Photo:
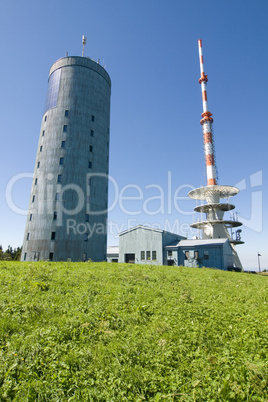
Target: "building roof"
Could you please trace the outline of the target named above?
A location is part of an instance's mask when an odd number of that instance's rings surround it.
[[[178,234],[169,232],[162,229],[158,229],[142,225],[138,225],[136,226],[119,233],[119,236],[123,235],[132,231],[139,229],[151,231],[163,233],[167,233],[177,237],[181,239],[186,239],[185,237]]]
[[[165,248],[180,247],[189,247],[202,246],[223,245],[226,241],[230,241],[226,238],[220,238],[216,239],[189,239],[185,240],[175,241],[166,246],[165,247]]]

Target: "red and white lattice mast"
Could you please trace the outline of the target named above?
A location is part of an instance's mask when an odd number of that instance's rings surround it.
[[[200,122],[203,128],[203,134],[205,157],[206,167],[207,181],[207,185],[217,185],[217,172],[215,162],[215,155],[213,143],[213,136],[212,125],[213,121],[212,114],[208,111],[207,96],[206,84],[208,80],[207,76],[204,72],[204,68],[202,48],[202,41],[200,38],[198,41],[201,78],[200,76],[199,82],[201,86],[203,105],[203,109],[202,118]]]
[[[193,223],[191,227],[199,229],[199,237],[204,240],[209,239],[225,238],[229,240],[232,246],[233,252],[231,264],[237,267],[242,267],[240,260],[235,249],[235,244],[242,244],[240,235],[241,229],[236,230],[235,235],[235,239],[233,239],[233,228],[243,225],[236,218],[224,220],[224,212],[232,210],[236,207],[229,203],[229,197],[235,196],[239,191],[236,187],[217,184],[217,171],[216,167],[212,125],[213,121],[212,115],[208,110],[206,85],[208,80],[207,76],[204,71],[204,66],[202,48],[202,41],[200,38],[198,41],[201,77],[198,82],[201,84],[203,108],[202,118],[200,122],[202,126],[203,130],[204,149],[205,157],[207,181],[207,186],[203,187],[197,188],[189,192],[188,197],[207,203],[196,206],[194,211],[201,213],[201,219]],[[219,202],[226,197],[226,203]],[[230,236],[228,229],[232,230]],[[202,218],[205,214],[205,219]]]

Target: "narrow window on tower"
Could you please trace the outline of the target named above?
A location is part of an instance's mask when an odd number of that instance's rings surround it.
[[[85,233],[84,236],[84,241],[88,241],[88,233]]]
[[[92,178],[88,178],[88,185],[91,186],[92,182]]]
[[[94,136],[94,130],[91,130],[90,134],[93,138]]]
[[[40,161],[38,161],[37,168],[41,167],[40,166]]]
[[[25,251],[24,256],[24,262],[26,260],[27,254]]]
[[[37,185],[37,180],[39,179],[35,178],[35,185]]]
[[[92,168],[92,162],[90,160],[88,163],[88,168]]]
[[[32,203],[36,202],[35,201],[35,195],[33,195],[32,199]]]
[[[95,116],[93,114],[91,117],[91,121],[94,122],[95,120]]]
[[[47,120],[47,116],[45,116],[44,119],[45,123]]]
[[[93,147],[94,146],[90,145],[89,150],[89,152],[93,152]]]
[[[56,234],[56,232],[51,232],[51,240],[55,240]]]
[[[32,221],[32,214],[30,214],[29,221]]]
[[[68,117],[69,115],[69,110],[65,110],[65,117]]]
[[[62,165],[63,165],[64,161],[64,157],[60,157],[59,164]]]
[[[62,141],[61,144],[61,148],[65,148],[65,141]]]
[[[61,174],[59,175],[58,176],[57,182],[62,182],[62,175]]]
[[[89,214],[86,214],[85,217],[85,222],[89,222]]]
[[[40,147],[40,152],[42,152],[42,144]]]
[[[64,125],[63,128],[63,132],[67,132],[67,125]]]
[[[49,254],[49,260],[52,261],[53,261],[53,254],[51,251]]]
[[[28,242],[29,238],[30,233],[28,231],[26,240],[27,240]]]
[[[45,130],[43,130],[42,135],[43,137],[45,134]]]
[[[57,218],[57,213],[58,212],[54,211],[53,218],[53,220],[56,220]]]

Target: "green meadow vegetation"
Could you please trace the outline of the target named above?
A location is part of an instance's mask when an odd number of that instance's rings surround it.
[[[268,277],[203,268],[193,268],[122,264],[54,262],[23,263],[14,261],[1,261],[0,266],[0,401],[222,401],[268,401]]]

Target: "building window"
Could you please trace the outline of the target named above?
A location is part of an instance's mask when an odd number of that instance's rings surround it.
[[[208,260],[209,258],[209,252],[208,251],[204,251],[204,260]]]
[[[37,168],[41,167],[40,166],[40,161],[38,161]]]
[[[93,114],[91,117],[91,121],[94,122],[95,120],[95,116]]]
[[[90,145],[89,150],[89,152],[93,152],[93,147],[94,146]]]
[[[149,260],[151,259],[151,252],[150,251],[146,251],[146,259]]]
[[[45,134],[45,130],[43,130],[42,135],[43,137]]]
[[[87,253],[83,253],[83,261],[85,262],[87,259]]]
[[[55,200],[59,200],[60,198],[60,193],[56,193]]]
[[[64,161],[64,157],[60,157],[59,164],[62,165],[63,165]]]
[[[88,241],[88,233],[85,233],[84,236],[84,241]]]
[[[33,195],[32,199],[32,203],[36,202],[35,201],[35,195]]]
[[[32,221],[32,214],[30,214],[29,221]]]
[[[35,178],[35,185],[37,185],[37,180],[39,179]]]
[[[172,255],[172,250],[168,250],[168,256],[171,257]]]
[[[49,260],[52,261],[53,261],[53,254],[51,251],[49,254]]]
[[[56,232],[51,232],[51,240],[55,240]]]
[[[88,163],[88,168],[92,168],[92,162],[90,160]]]
[[[157,258],[156,259],[157,254],[156,251],[152,251],[152,260],[156,260]]]
[[[141,251],[141,260],[145,260],[145,251]]]
[[[190,254],[189,250],[188,252],[187,250],[185,253],[185,259],[188,260],[189,260]]]
[[[63,128],[63,132],[67,132],[67,125],[64,125]]]
[[[61,148],[65,148],[65,143],[67,142],[63,141],[61,143]]]
[[[94,130],[91,130],[90,134],[93,138],[94,136]]]
[[[24,256],[24,262],[26,260],[27,254],[25,251]]]
[[[42,152],[42,144],[40,147],[40,152]]]
[[[57,182],[62,182],[62,175],[61,174],[59,175],[58,176]]]
[[[69,110],[65,110],[65,117],[68,117],[69,115]]]
[[[53,220],[56,220],[57,218],[57,213],[58,212],[54,211],[53,218]]]
[[[88,178],[88,185],[91,186],[92,182],[92,178]]]
[[[27,240],[28,242],[29,238],[30,233],[28,231],[26,240]]]
[[[194,251],[194,259],[197,260],[198,260],[199,256],[199,251]]]
[[[47,120],[47,116],[45,116],[44,119],[45,123]]]
[[[85,222],[89,222],[89,214],[86,214],[85,217]]]

